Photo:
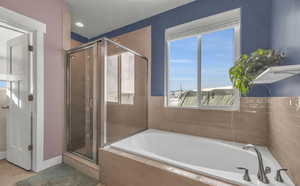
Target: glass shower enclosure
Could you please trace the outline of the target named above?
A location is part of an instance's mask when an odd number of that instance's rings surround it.
[[[66,86],[67,113],[66,138],[66,151],[73,153],[85,159],[98,163],[98,149],[104,146],[129,136],[143,130],[147,129],[148,111],[148,62],[145,57],[107,38],[103,38],[98,40],[72,49],[67,51],[66,60]]]

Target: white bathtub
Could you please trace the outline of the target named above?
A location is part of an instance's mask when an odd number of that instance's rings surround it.
[[[162,131],[151,129],[145,131],[110,145],[110,147],[163,162],[174,166],[180,168],[204,175],[212,177],[232,183],[240,185],[265,185],[257,180],[257,176],[258,161],[255,153],[251,151],[246,151],[242,149],[243,144],[207,138]],[[282,173],[285,184],[277,183],[274,178],[276,170],[280,168],[279,164],[277,162],[272,156],[266,147],[258,147],[263,156],[264,165],[271,167],[272,173],[268,174],[268,177],[271,183],[268,185],[294,185],[286,173]],[[249,169],[250,175],[252,182],[247,182],[242,179],[243,171],[237,169],[236,167],[244,167]]]

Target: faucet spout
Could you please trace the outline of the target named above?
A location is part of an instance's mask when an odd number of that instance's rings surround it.
[[[257,146],[251,145],[253,144],[248,144],[243,147],[244,150],[248,150],[252,149],[256,152],[258,160],[258,172],[257,176],[260,181],[266,184],[269,184],[269,180],[267,176],[267,174],[264,167],[262,156],[260,152],[256,147]]]

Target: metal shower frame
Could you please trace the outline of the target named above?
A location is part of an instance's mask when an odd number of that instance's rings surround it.
[[[107,111],[106,96],[106,67],[107,45],[108,42],[139,57],[145,60],[147,64],[147,83],[146,85],[149,89],[149,62],[148,58],[143,55],[128,48],[110,39],[104,37],[96,40],[71,49],[66,51],[65,60],[66,58],[66,128],[66,136],[65,151],[67,151],[67,146],[70,142],[71,109],[70,82],[70,55],[91,48],[95,48],[96,51],[96,55],[94,55],[94,71],[93,84],[94,88],[93,97],[93,117],[92,121],[93,125],[93,155],[94,159],[92,160],[94,163],[98,163],[98,148],[104,147],[107,143],[106,126],[106,115]],[[85,159],[91,160],[86,157],[76,153],[75,154]],[[147,94],[148,98],[149,91],[148,89]],[[148,113],[148,107],[147,110]]]

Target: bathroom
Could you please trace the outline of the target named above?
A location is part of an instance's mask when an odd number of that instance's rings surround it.
[[[63,0],[47,1],[46,5],[31,1],[21,6],[14,0],[3,0],[0,4],[0,23],[6,15],[2,11],[2,7],[33,18],[47,26],[44,35],[45,60],[43,70],[43,119],[39,119],[39,109],[34,109],[33,120],[32,151],[32,170],[23,172],[17,163],[16,170],[23,173],[17,177],[7,173],[4,167],[8,164],[1,152],[6,148],[0,148],[0,168],[0,186],[7,186],[15,182],[19,186],[27,185],[34,186],[45,184],[58,186],[68,183],[72,185],[131,186],[154,186],[261,185],[300,185],[300,124],[300,61],[300,40],[298,36],[300,29],[300,3],[296,0],[193,0],[129,1]],[[5,130],[5,113],[10,110],[1,109],[0,129]],[[40,135],[42,140],[43,153],[39,154],[38,145],[35,141]],[[42,121],[44,134],[34,132],[39,121]],[[32,4],[43,11],[39,13],[29,11]],[[38,83],[40,70],[36,73],[37,91],[35,95],[39,95]],[[54,16],[49,12],[47,7],[52,7]]]

